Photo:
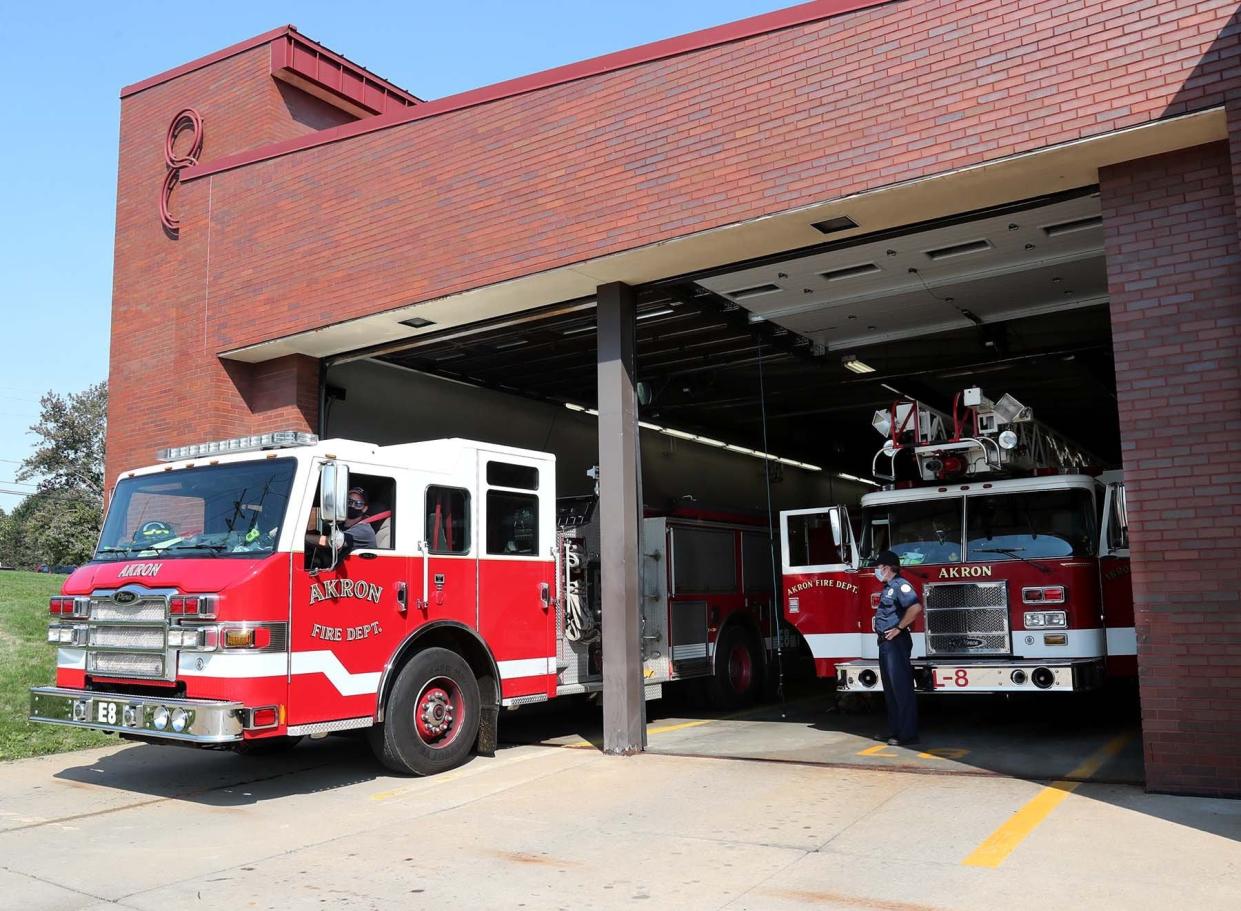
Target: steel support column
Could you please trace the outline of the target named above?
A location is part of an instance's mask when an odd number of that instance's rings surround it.
[[[598,432],[599,436],[604,747],[610,754],[631,754],[645,749],[645,707],[642,675],[639,530],[640,515],[638,418],[635,388],[635,334],[636,300],[633,288],[620,282],[598,287],[597,310]]]

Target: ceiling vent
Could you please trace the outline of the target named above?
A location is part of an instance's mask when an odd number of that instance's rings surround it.
[[[848,216],[840,216],[818,222],[812,224],[812,227],[824,234],[829,234],[852,229],[858,227],[857,223]]]
[[[1084,218],[1076,219],[1053,225],[1044,226],[1043,231],[1049,237],[1054,237],[1100,227],[1102,223],[1102,215],[1098,215]]]
[[[741,300],[765,295],[779,292],[781,289],[778,285],[772,284],[763,284],[728,292],[730,297],[736,300]]]
[[[981,252],[991,249],[991,243],[984,239],[965,242],[925,251],[925,256],[934,261],[938,261]]]
[[[873,263],[865,263],[828,271],[821,273],[821,277],[828,281],[837,281],[850,278],[878,273],[882,270]]]

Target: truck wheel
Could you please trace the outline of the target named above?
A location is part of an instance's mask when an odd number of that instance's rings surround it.
[[[719,709],[736,709],[752,703],[760,686],[761,667],[753,639],[749,632],[739,625],[727,626],[717,641],[714,674],[707,682],[707,695],[712,706]]]
[[[398,674],[386,706],[384,724],[369,728],[369,739],[376,756],[391,770],[406,774],[431,775],[454,768],[466,760],[477,738],[481,703],[477,681],[468,663],[455,652],[439,647],[429,648],[414,655]]]

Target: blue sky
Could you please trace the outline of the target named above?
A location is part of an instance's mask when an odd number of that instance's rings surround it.
[[[186,6],[124,0],[116,3],[10,4],[0,5],[0,78],[10,87],[5,141],[0,143],[0,356],[0,491],[20,490],[13,477],[32,440],[25,429],[36,420],[42,391],[74,392],[107,376],[117,144],[120,87],[291,21],[304,33],[424,98],[434,98],[581,59],[792,5],[795,0],[628,0],[622,3],[591,3],[580,0],[461,0],[455,3],[219,2]],[[0,508],[11,509],[21,496],[0,492]],[[164,442],[151,440],[152,452]]]

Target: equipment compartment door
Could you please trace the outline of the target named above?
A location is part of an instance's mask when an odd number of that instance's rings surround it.
[[[483,638],[491,647],[500,669],[503,699],[555,694],[557,677],[555,637],[556,612],[552,600],[555,595],[555,461],[502,452],[479,451],[478,476],[479,543],[481,547],[478,583],[479,629]]]

